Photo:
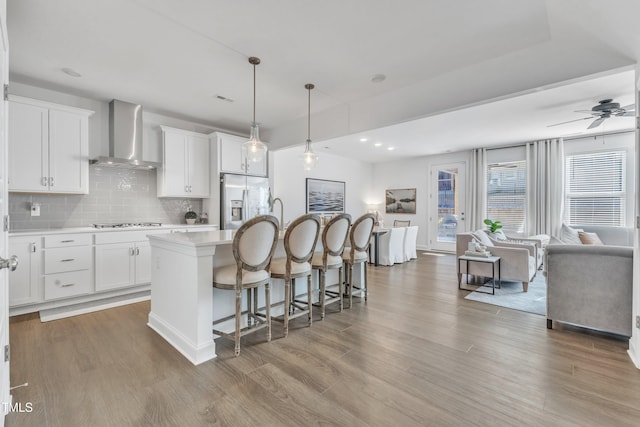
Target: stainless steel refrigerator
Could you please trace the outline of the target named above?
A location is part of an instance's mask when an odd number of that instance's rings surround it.
[[[269,198],[270,192],[268,178],[233,174],[221,174],[221,221],[222,229],[236,229],[247,220],[259,215],[268,214],[270,209],[269,204]]]

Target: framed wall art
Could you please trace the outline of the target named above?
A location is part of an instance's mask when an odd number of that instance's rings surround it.
[[[416,188],[409,188],[407,189],[389,189],[385,191],[385,198],[386,214],[416,214]]]
[[[345,212],[345,182],[308,178],[306,180],[306,213],[341,213]]]

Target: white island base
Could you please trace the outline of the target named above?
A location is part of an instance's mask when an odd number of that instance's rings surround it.
[[[151,245],[151,310],[148,320],[148,325],[195,365],[199,364],[216,357],[214,335],[212,331],[213,320],[234,314],[235,296],[233,292],[215,289],[212,287],[214,267],[235,263],[231,249],[234,230],[221,230],[219,231],[148,235]],[[284,292],[284,283],[280,280],[273,280],[272,285],[271,298],[272,306],[283,300]],[[327,275],[327,283],[337,283],[337,270],[332,270]],[[357,286],[362,281],[362,270],[356,266],[354,277]],[[284,256],[281,234],[275,256]],[[272,316],[282,313],[282,305],[272,308]],[[301,282],[298,288],[306,291],[306,283]],[[280,335],[274,331],[274,339]],[[311,275],[315,285],[316,276]],[[265,304],[260,298],[259,304]],[[228,322],[232,329],[233,322]]]

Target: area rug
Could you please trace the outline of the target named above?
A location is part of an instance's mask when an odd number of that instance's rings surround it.
[[[465,299],[476,301],[531,313],[542,315],[546,315],[546,285],[545,278],[541,271],[537,273],[535,280],[529,283],[528,292],[523,292],[522,286],[522,282],[503,280],[500,288],[495,288],[495,295],[491,295],[491,286],[484,286],[479,288],[480,292],[477,290],[466,296]],[[481,292],[489,292],[489,294],[481,293]]]

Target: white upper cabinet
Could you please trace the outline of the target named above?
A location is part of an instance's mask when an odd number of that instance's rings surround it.
[[[162,143],[163,157],[162,166],[158,171],[158,197],[179,197],[208,198],[210,194],[210,142],[206,135],[169,127],[161,126],[163,137]]]
[[[242,147],[243,143],[248,139],[242,137],[216,132],[210,136],[217,138],[218,142],[220,157],[220,171],[224,173],[231,173],[252,175],[259,176],[267,176],[268,172],[267,165],[268,153],[262,162],[252,162],[247,159]]]
[[[64,106],[11,95],[9,107],[9,192],[88,194],[88,168],[88,123],[93,111]]]

